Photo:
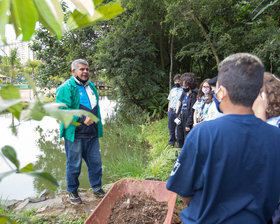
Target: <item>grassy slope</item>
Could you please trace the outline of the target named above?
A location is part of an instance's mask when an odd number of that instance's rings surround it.
[[[167,118],[163,119],[148,125],[141,125],[117,123],[113,121],[106,124],[104,136],[100,141],[101,142],[101,146],[104,156],[110,157],[104,165],[104,178],[109,178],[112,183],[122,178],[130,177],[142,179],[151,178],[159,179],[165,181],[167,180],[172,169],[176,159],[175,154],[176,149],[166,145],[169,138],[167,123]]]
[[[151,146],[149,153],[150,162],[147,165],[146,170],[143,177],[151,177],[159,179],[163,181],[167,180],[174,165],[176,159],[175,152],[177,149],[167,145],[169,138],[168,126],[167,122],[167,118],[162,119],[153,123],[149,126],[142,126],[142,133],[144,138]]]

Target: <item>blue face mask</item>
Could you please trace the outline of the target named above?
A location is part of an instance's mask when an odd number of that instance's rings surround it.
[[[218,112],[220,113],[224,113],[220,110],[220,106],[219,108],[221,102],[216,96],[217,92],[218,93],[220,89],[220,87],[216,93],[214,93],[213,98],[214,101]]]

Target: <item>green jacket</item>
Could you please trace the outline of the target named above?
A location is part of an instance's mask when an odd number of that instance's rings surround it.
[[[73,76],[71,78],[66,81],[57,89],[56,94],[56,102],[65,104],[69,107],[66,109],[79,109],[80,104],[80,100],[79,91],[77,85]],[[75,132],[76,126],[72,124],[70,124],[65,130],[63,123],[61,123],[60,132],[60,138],[63,137],[70,141],[74,142],[75,138]],[[93,91],[97,99],[97,104],[98,118],[99,120],[97,124],[98,136],[99,138],[104,136],[103,135],[103,130],[100,112],[98,95],[97,90],[93,83],[89,81],[89,86]],[[78,121],[79,117],[78,116],[74,116],[73,121]]]

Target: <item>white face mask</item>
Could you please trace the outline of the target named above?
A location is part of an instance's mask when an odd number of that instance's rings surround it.
[[[215,103],[217,109],[219,113],[224,113],[220,110],[220,106],[219,108],[221,102],[222,101],[218,99],[216,95],[217,95],[217,94],[220,90],[220,88],[218,88],[218,89],[213,96],[213,99]]]

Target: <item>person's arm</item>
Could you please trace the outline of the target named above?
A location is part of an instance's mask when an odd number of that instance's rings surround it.
[[[183,91],[182,93],[176,107],[176,113],[178,116],[182,105],[182,102],[184,98],[185,94]]]
[[[190,130],[193,125],[194,121],[193,117],[194,119],[194,111],[193,107],[196,101],[196,95],[194,94],[192,94],[189,100],[190,100],[190,103],[188,105],[188,109],[189,111],[186,123],[186,131],[190,131]]]
[[[178,116],[180,108],[182,103],[180,102],[182,101],[179,101],[176,107],[176,113]]]
[[[172,101],[169,101],[168,106],[168,112],[170,109],[170,102]]]
[[[196,109],[194,112],[193,119],[193,123],[194,121],[193,125],[194,127],[197,123],[197,115],[198,111]]]

